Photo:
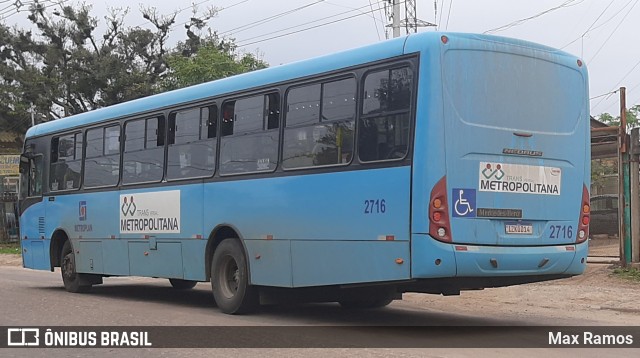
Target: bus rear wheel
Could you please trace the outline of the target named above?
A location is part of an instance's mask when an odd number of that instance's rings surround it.
[[[259,308],[259,299],[257,287],[249,285],[247,261],[241,243],[236,239],[225,239],[219,245],[213,255],[211,269],[211,282],[214,299],[219,309],[226,314],[240,314],[253,312]]]
[[[197,282],[197,281],[186,280],[180,279],[169,279],[170,284],[171,284],[174,289],[183,290],[191,289],[196,286]]]
[[[84,284],[81,279],[81,274],[76,271],[76,264],[75,255],[71,243],[68,239],[64,244],[61,253],[62,260],[61,263],[61,274],[65,288],[68,292],[77,293],[81,293],[89,291],[91,287],[91,284]]]

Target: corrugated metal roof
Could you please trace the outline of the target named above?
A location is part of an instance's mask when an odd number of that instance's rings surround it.
[[[16,138],[20,138],[20,134],[13,132],[0,131],[0,142],[11,143],[16,143]]]

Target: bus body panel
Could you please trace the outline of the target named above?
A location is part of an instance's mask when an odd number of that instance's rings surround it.
[[[45,236],[44,228],[45,208],[43,202],[39,202],[28,208],[20,218],[21,247],[23,260],[23,267],[28,268],[32,268],[42,270],[51,270],[49,255],[50,236]]]
[[[432,278],[455,277],[457,273],[457,267],[456,256],[452,245],[434,240],[429,234],[412,234],[411,251],[412,258],[411,263],[411,268],[412,278]]]
[[[533,247],[523,250],[519,247],[501,246],[480,246],[464,245],[462,249],[455,249],[458,266],[457,276],[462,277],[485,276],[505,276],[528,275],[559,274],[565,273],[568,268],[573,261],[575,254],[575,245],[567,246]]]
[[[410,278],[410,262],[409,241],[363,241],[359,240],[341,241],[311,240],[292,240],[291,245],[293,281],[293,287],[299,287],[373,282],[406,280]]]
[[[461,243],[516,246],[523,245],[554,245],[576,243],[583,188],[589,181],[584,177],[585,153],[589,123],[587,104],[588,98],[584,68],[579,66],[575,57],[535,46],[463,36],[451,36],[447,45],[443,47],[443,103],[446,138],[447,184],[453,241]],[[464,202],[470,202],[476,207],[464,206]]]
[[[128,242],[124,240],[117,240],[105,239],[102,243],[102,253],[104,272],[106,274],[120,276],[130,275],[129,252]]]
[[[266,286],[285,287],[293,287],[293,281],[291,251],[291,240],[268,240],[264,239],[254,240],[248,239],[244,241],[250,266],[250,281],[255,284]]]
[[[575,255],[569,267],[565,270],[564,274],[575,275],[579,275],[585,272],[586,266],[589,249],[588,241],[583,242],[583,243],[575,245]]]
[[[206,222],[212,224],[230,224],[241,236],[249,253],[250,274],[252,284],[288,287],[319,285],[327,283],[379,281],[409,277],[409,269],[397,271],[390,276],[378,270],[371,269],[371,259],[383,255],[392,263],[397,258],[403,258],[405,267],[409,267],[408,245],[410,238],[409,220],[411,167],[407,166],[369,170],[357,170],[320,174],[306,174],[302,171],[294,171],[282,177],[219,182],[206,184],[204,189]],[[333,252],[336,262],[326,258],[326,265],[315,264],[312,247],[328,252]],[[295,279],[295,274],[298,270],[317,273],[312,277]],[[406,242],[406,246],[385,245],[387,240],[394,242]],[[276,243],[272,245],[269,241],[292,241],[289,244]],[[406,249],[391,249],[387,251],[382,247],[406,247]],[[371,243],[342,244],[355,241]],[[406,255],[398,254],[403,250],[407,251]],[[300,242],[315,242],[309,245]],[[323,280],[315,280],[322,275]]]
[[[130,267],[131,275],[139,276],[173,278],[183,279],[183,275],[181,242],[162,241],[153,243],[142,241],[129,241],[128,245],[130,258]]]
[[[413,176],[412,209],[412,278],[464,276],[567,274],[579,274],[585,270],[586,244],[575,245],[583,187],[589,187],[589,124],[586,68],[578,66],[576,58],[560,51],[518,40],[460,34],[447,34],[447,44],[438,38],[409,38],[405,48],[406,53],[420,52],[420,64]],[[492,98],[494,87],[501,85],[505,76],[494,77],[483,73],[495,67],[507,74],[519,71],[542,87],[549,83],[566,91],[545,109],[536,111],[535,115],[553,115],[554,120],[569,115],[565,123],[550,122],[540,131],[534,122],[523,127],[520,118],[513,116],[512,126],[487,124],[487,117],[505,110],[494,110],[498,104],[508,108],[506,112],[527,109],[529,98],[501,92],[504,102],[482,103],[482,97]],[[481,164],[513,164],[517,170],[550,167],[561,169],[560,195],[490,192],[480,188]],[[468,244],[475,249],[462,252],[455,250],[456,245],[435,241],[429,234],[429,211],[430,191],[442,177],[446,177],[448,211],[453,242]],[[475,208],[522,210],[522,218],[479,218],[475,215],[466,217],[454,212],[460,189],[473,191]],[[506,233],[506,224],[531,224],[532,234]],[[508,254],[500,257],[504,262],[496,268],[490,266],[495,253],[504,247]],[[580,252],[561,252],[566,247],[554,245],[569,245]],[[530,65],[543,62],[543,71]],[[537,77],[537,72],[545,72],[547,76]],[[465,94],[476,91],[475,98]],[[550,263],[537,267],[545,259]],[[554,107],[559,113],[552,114]],[[449,52],[456,54],[447,58]]]
[[[248,250],[252,284],[291,287],[360,282],[409,279],[409,228],[410,166],[371,170],[360,170],[310,175],[293,175],[267,179],[257,179],[153,188],[128,189],[121,191],[51,196],[49,222],[58,224],[58,228],[47,230],[49,238],[56,229],[68,233],[76,250],[77,272],[114,275],[129,275],[206,280],[205,255],[206,240],[217,225],[229,225],[238,231]],[[151,218],[165,206],[177,206],[172,202],[167,202],[165,195],[178,191],[180,199],[180,233],[123,233],[122,220],[135,217],[138,221]],[[315,260],[318,250],[333,253],[332,259],[321,265]],[[294,282],[292,271],[317,272],[314,277],[299,276]],[[136,214],[127,215],[121,214],[131,202],[136,203]],[[377,263],[382,256],[392,270],[382,269]],[[135,224],[129,224],[129,229],[137,230]],[[153,196],[152,201],[142,195]],[[401,264],[396,263],[396,259],[403,259]]]
[[[439,36],[425,37],[418,38],[409,36],[405,48],[406,53],[420,53],[419,77],[416,95],[417,99],[415,118],[414,151],[413,156],[411,228],[413,234],[424,234],[429,232],[429,219],[428,204],[430,200],[430,191],[445,174],[445,166],[444,143],[445,134],[444,121],[439,119],[442,118],[441,73],[438,69],[440,64],[439,48],[441,44]],[[415,252],[415,242],[411,252]]]

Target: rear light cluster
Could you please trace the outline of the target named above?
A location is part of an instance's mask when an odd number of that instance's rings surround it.
[[[448,212],[447,199],[446,176],[439,180],[432,189],[429,204],[429,234],[434,238],[440,241],[446,242],[450,242],[452,241],[450,229],[450,224]]]
[[[581,205],[579,223],[579,228],[576,240],[576,243],[580,243],[585,241],[588,237],[589,233],[590,213],[590,200],[589,193],[585,184],[583,186],[582,203]]]

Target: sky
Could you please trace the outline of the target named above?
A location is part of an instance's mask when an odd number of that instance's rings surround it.
[[[591,115],[596,116],[604,112],[619,115],[619,93],[611,93],[624,85],[627,89],[627,108],[640,103],[640,20],[640,0],[439,0],[416,0],[418,18],[437,26],[420,28],[418,32],[443,31],[486,33],[532,41],[566,51],[582,58],[589,70]],[[385,30],[391,35],[384,9],[384,0],[289,0],[285,1],[245,0],[193,0],[189,1],[147,0],[89,0],[84,2],[92,6],[92,14],[103,23],[108,8],[130,8],[125,21],[128,26],[151,27],[140,15],[140,7],[155,7],[161,15],[177,12],[176,26],[170,39],[173,43],[186,39],[182,24],[192,16],[192,4],[196,4],[201,13],[212,5],[220,11],[208,24],[221,35],[234,38],[240,50],[257,54],[272,66],[296,61],[365,45],[385,40]],[[18,3],[24,4],[18,10],[25,10],[33,0],[0,0],[0,22],[25,28],[30,27],[26,11],[16,11]],[[72,0],[39,0],[54,9],[57,3],[79,4]],[[402,11],[404,18],[404,0],[400,0]]]

